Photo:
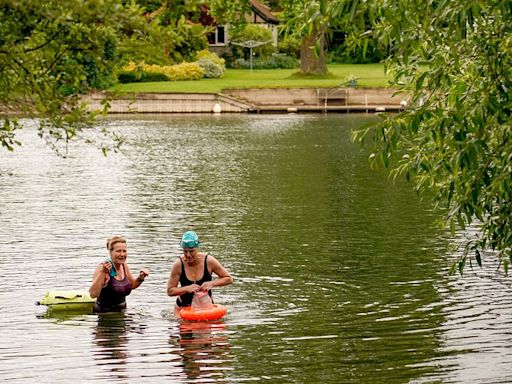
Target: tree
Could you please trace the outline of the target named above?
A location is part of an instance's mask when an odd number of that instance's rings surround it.
[[[466,243],[465,250],[452,268],[462,271],[468,258],[473,256],[480,266],[483,253],[493,250],[507,273],[512,257],[512,3],[500,0],[434,1],[413,0],[405,2],[398,0],[380,0],[372,3],[373,34],[393,52],[387,64],[395,79],[394,85],[410,97],[410,104],[406,111],[388,118],[381,124],[355,134],[355,138],[361,141],[371,140],[375,146],[371,159],[389,169],[395,177],[401,175],[412,181],[418,191],[432,195],[437,205],[447,209],[447,222],[453,234],[456,227],[465,228],[470,225],[477,225],[480,231]],[[355,8],[364,2],[354,1]]]
[[[185,61],[192,61],[195,56],[196,52],[208,47],[207,37],[208,29],[201,25],[201,21],[204,6],[202,0],[167,0],[162,2],[160,9],[147,16],[159,22],[160,30],[167,36],[161,41],[165,47],[165,54],[170,58],[173,63],[179,63]]]
[[[302,0],[298,1],[284,1],[283,6],[285,10],[283,16],[286,21],[286,33],[297,35],[301,38],[300,57],[300,73],[310,75],[325,75],[328,73],[325,54],[326,46],[326,39],[332,31],[332,28],[343,24],[346,19],[343,12],[345,5],[345,1],[341,0],[319,0],[313,1]]]
[[[13,113],[40,117],[39,134],[53,145],[66,144],[73,138],[80,138],[98,144],[105,152],[118,141],[117,136],[104,132],[106,141],[87,137],[83,128],[87,127],[93,117],[80,102],[79,94],[92,89],[108,87],[116,80],[113,74],[118,59],[117,51],[118,37],[124,33],[132,33],[143,26],[137,7],[123,7],[121,0],[49,0],[41,2],[29,0],[3,0],[0,9],[0,118],[3,123],[0,129],[0,145],[10,151],[18,143],[14,134],[20,127]]]
[[[21,144],[16,138],[16,131],[22,128],[16,116],[20,115],[39,118],[38,134],[57,150],[66,149],[69,141],[73,139],[81,139],[99,146],[105,152],[117,148],[123,140],[113,132],[102,131],[100,137],[86,128],[93,124],[96,113],[89,113],[81,100],[81,94],[96,89],[104,89],[116,82],[116,71],[128,60],[146,60],[153,63],[167,64],[193,58],[197,50],[205,48],[207,29],[198,23],[198,18],[211,17],[203,11],[208,10],[200,0],[49,0],[42,2],[30,0],[2,0],[0,7],[0,134],[0,146],[9,150]],[[209,2],[212,13],[220,20],[238,20],[248,6],[248,0],[238,0],[231,2],[213,0]],[[106,99],[104,112],[109,108]]]
[[[249,0],[234,0],[230,1],[222,0],[210,0],[205,2],[208,6],[213,17],[218,24],[229,24],[231,28],[242,28],[246,24],[245,15],[250,14],[251,8]]]

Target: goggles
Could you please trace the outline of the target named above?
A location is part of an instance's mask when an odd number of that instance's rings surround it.
[[[189,240],[182,240],[181,243],[181,247],[184,248],[195,248],[199,246],[199,242],[196,240],[191,239]]]

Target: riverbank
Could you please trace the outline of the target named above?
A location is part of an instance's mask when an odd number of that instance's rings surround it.
[[[407,96],[396,94],[396,90],[385,88],[366,88],[334,87],[332,88],[263,88],[241,89],[226,89],[219,93],[128,93],[122,94],[94,93],[83,97],[83,101],[87,103],[90,110],[97,110],[102,108],[102,102],[105,98],[109,98],[110,109],[108,113],[292,113],[361,112],[392,112],[401,110],[407,103]]]

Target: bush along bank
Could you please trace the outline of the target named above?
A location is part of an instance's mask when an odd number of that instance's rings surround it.
[[[225,69],[224,59],[220,58],[214,53],[205,50],[197,53],[197,61],[193,62],[185,62],[173,65],[167,65],[147,64],[144,62],[135,63],[131,62],[126,65],[118,75],[118,79],[120,83],[142,82],[161,81],[175,81],[198,80],[204,78],[219,78],[223,76]]]

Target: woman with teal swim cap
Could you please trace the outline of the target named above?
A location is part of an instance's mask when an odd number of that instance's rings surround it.
[[[177,296],[175,310],[176,316],[179,312],[179,308],[186,307],[191,305],[193,296],[197,292],[208,292],[211,298],[211,291],[213,287],[218,287],[228,285],[233,282],[233,278],[217,259],[210,255],[199,251],[200,242],[197,234],[193,231],[188,231],[183,234],[181,242],[181,246],[183,250],[183,254],[173,263],[167,285],[167,292],[169,296]],[[212,278],[214,273],[217,277],[214,281]]]

